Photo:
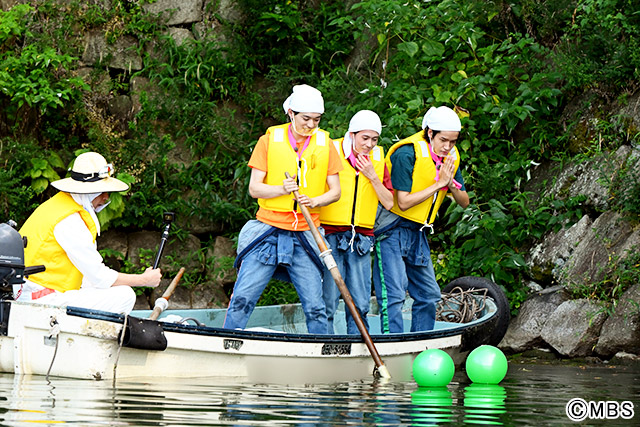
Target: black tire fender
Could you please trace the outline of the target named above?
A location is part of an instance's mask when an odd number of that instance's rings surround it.
[[[505,294],[501,288],[494,282],[484,277],[468,276],[463,276],[452,281],[442,289],[442,293],[448,293],[455,288],[458,287],[464,290],[475,289],[487,289],[487,295],[493,299],[498,309],[498,321],[494,330],[491,334],[488,344],[490,345],[497,346],[506,333],[510,319],[510,306]]]

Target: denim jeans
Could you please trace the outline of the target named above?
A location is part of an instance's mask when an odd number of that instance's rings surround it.
[[[397,225],[379,235],[376,240],[373,274],[373,279],[376,296],[380,309],[381,332],[386,333],[399,333],[403,332],[402,308],[407,290],[414,301],[412,308],[411,332],[425,331],[433,329],[435,322],[436,304],[441,298],[440,289],[436,281],[427,238],[430,228],[420,229],[421,225],[401,218]]]
[[[373,248],[373,237],[356,233],[352,249],[350,243],[352,231],[328,234],[326,238],[339,271],[347,286],[356,307],[367,329],[369,328],[366,316],[369,311],[371,292],[371,252]],[[340,292],[329,270],[325,266],[323,281],[323,294],[328,320],[328,333],[334,334],[333,321],[339,300]],[[347,334],[356,334],[360,333],[349,310],[345,306],[347,329]]]
[[[327,320],[322,291],[322,274],[300,243],[294,234],[299,232],[278,230],[258,243],[243,257],[225,319],[224,327],[232,329],[245,328],[249,318],[267,284],[274,274],[278,266],[286,270],[299,296],[302,307],[305,314],[308,332],[315,334],[327,334]]]

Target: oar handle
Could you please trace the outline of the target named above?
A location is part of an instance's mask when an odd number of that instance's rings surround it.
[[[321,253],[322,260],[329,270],[335,282],[339,289],[345,304],[349,310],[374,361],[378,374],[384,378],[392,378],[380,356],[354,303],[351,295],[338,269],[335,261],[323,238],[312,219],[309,211],[306,206],[302,205],[298,202],[298,205],[309,227]],[[292,191],[297,201],[299,199],[299,195],[298,191]],[[285,173],[286,178],[291,178],[288,172]]]
[[[179,271],[174,278],[161,297],[157,299],[154,308],[148,319],[156,320],[168,304],[167,303],[170,298],[175,290],[180,280],[184,273],[185,269],[184,267],[181,267]],[[165,302],[166,303],[162,304],[157,301],[164,298]]]

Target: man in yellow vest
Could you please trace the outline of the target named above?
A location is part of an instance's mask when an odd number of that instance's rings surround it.
[[[367,314],[369,310],[371,291],[371,256],[374,240],[373,228],[379,201],[386,210],[393,206],[393,196],[390,177],[385,161],[383,148],[377,145],[382,128],[380,119],[375,112],[368,110],[361,110],[352,117],[346,136],[333,142],[343,164],[343,170],[339,173],[341,193],[340,200],[321,209],[320,220],[325,231],[326,240],[331,248],[334,259],[352,297],[355,305],[368,330]],[[323,282],[324,290],[323,294],[327,311],[329,334],[334,333],[333,321],[340,294],[329,270],[325,268]],[[358,334],[359,330],[349,311],[346,310],[347,334]]]
[[[23,285],[14,285],[15,300],[61,306],[73,306],[120,313],[129,313],[135,304],[136,296],[130,286],[143,286],[158,287],[161,277],[161,270],[148,268],[143,274],[127,274],[118,272],[106,266],[97,249],[96,239],[100,234],[100,225],[96,214],[109,203],[109,193],[126,191],[129,185],[111,176],[114,170],[112,165],[107,163],[103,156],[94,152],[88,152],[77,156],[71,171],[71,176],[51,183],[59,192],[37,208],[24,224],[19,233],[28,239],[24,255],[26,265],[45,265],[46,271],[29,277]]]
[[[456,202],[463,207],[468,206],[469,200],[459,168],[460,156],[455,146],[461,130],[461,121],[453,110],[445,106],[436,108],[432,107],[423,118],[422,131],[393,145],[390,149],[387,158],[394,190],[394,204],[390,211],[381,211],[375,226],[376,237],[373,278],[377,301],[380,308],[381,329],[383,333],[399,333],[404,332],[402,308],[407,290],[413,300],[411,332],[432,330],[435,322],[436,304],[442,295],[436,280],[427,237],[433,230],[433,224],[438,210],[447,194],[451,194]]]
[[[254,308],[270,279],[274,276],[292,282],[298,293],[306,319],[308,333],[327,334],[327,319],[322,293],[322,265],[315,242],[307,224],[299,209],[299,203],[308,208],[316,226],[320,226],[319,209],[340,199],[340,186],[338,174],[342,166],[328,133],[318,128],[324,109],[324,103],[320,91],[308,85],[297,85],[284,103],[283,108],[291,123],[270,127],[259,140],[248,163],[251,170],[249,189],[251,196],[258,199],[259,209],[255,219],[246,223],[238,238],[238,255],[235,264],[239,271],[224,323],[225,329],[245,328]],[[292,191],[299,191],[300,197],[295,201]],[[292,178],[285,178],[285,172],[289,173]]]

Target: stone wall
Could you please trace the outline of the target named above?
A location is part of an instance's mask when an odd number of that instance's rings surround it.
[[[161,267],[166,267],[168,258],[186,269],[185,276],[199,277],[197,286],[179,286],[171,300],[172,308],[185,308],[225,307],[229,301],[224,289],[230,287],[235,280],[235,273],[232,269],[221,273],[221,264],[225,259],[227,263],[236,256],[231,240],[220,236],[215,239],[213,250],[204,248],[197,236],[215,234],[223,231],[218,224],[178,218],[179,227],[192,233],[183,239],[170,238]],[[233,0],[159,0],[153,3],[143,5],[143,10],[166,26],[165,35],[171,36],[178,46],[191,40],[218,39],[224,38],[222,30],[224,24],[231,24],[243,18]],[[133,72],[142,68],[140,40],[130,36],[121,37],[113,44],[107,44],[104,28],[96,28],[86,34],[79,72],[82,76],[92,76],[91,85],[104,84],[110,77],[108,71],[102,73],[94,71],[107,69],[123,73],[126,78]],[[157,249],[160,239],[160,230],[135,232],[126,236],[116,231],[108,231],[98,240],[101,247],[120,248],[128,261],[138,265],[140,250]],[[130,93],[114,96],[109,94],[108,111],[124,125],[140,110],[140,92],[156,90],[145,77],[134,77],[129,80]],[[194,161],[189,150],[176,141],[177,145],[169,157],[169,162],[186,165]],[[151,293],[139,296],[136,308],[152,307],[155,300],[163,291],[167,284],[163,284]],[[157,44],[153,41],[142,46],[145,52],[158,58],[163,53],[157,50]],[[111,7],[111,1],[96,2],[106,8]],[[168,277],[163,281],[168,283],[172,277]]]
[[[604,278],[613,261],[619,262],[640,251],[640,226],[611,209],[611,202],[616,197],[623,197],[634,189],[634,182],[616,180],[621,171],[631,171],[632,176],[640,175],[640,146],[622,145],[617,151],[603,154],[588,161],[575,161],[567,164],[551,163],[539,165],[532,173],[532,178],[525,189],[538,196],[530,202],[534,204],[541,198],[547,196],[562,200],[579,195],[585,196],[584,207],[587,213],[575,224],[556,232],[550,231],[529,249],[527,258],[528,266],[534,281],[530,286],[533,291],[521,308],[517,317],[513,319],[500,347],[509,352],[521,352],[536,348],[550,350],[560,357],[592,357],[640,360],[640,282],[619,296],[618,304],[614,307],[592,300],[569,300],[565,290],[572,286],[592,287]],[[640,126],[640,94],[634,94],[625,105],[608,106],[631,118],[631,126]],[[574,119],[588,124],[596,120],[588,116]]]
[[[114,131],[126,134],[128,124],[141,109],[140,98],[143,92],[158,91],[146,78],[131,76],[143,67],[143,53],[159,58],[163,53],[158,50],[159,42],[146,40],[142,41],[132,35],[124,35],[113,41],[107,39],[108,29],[106,24],[100,27],[90,28],[83,34],[72,34],[82,52],[75,73],[86,81],[92,88],[86,103],[88,109],[114,127]],[[183,266],[187,269],[182,282],[191,282],[192,286],[179,286],[172,299],[172,307],[179,308],[208,307],[224,307],[229,302],[224,289],[232,286],[236,276],[233,269],[224,269],[236,255],[232,242],[225,237],[216,237],[211,248],[206,248],[197,236],[221,234],[223,230],[219,224],[187,218],[176,218],[181,230],[187,230],[188,234],[178,239],[172,233],[160,266],[166,273],[162,285],[151,293],[140,296],[136,308],[142,309],[152,307],[156,297],[160,295],[171,280],[168,259],[175,265]],[[166,28],[163,36],[169,35],[178,45],[194,40],[224,40],[224,26],[239,22],[244,18],[236,3],[231,0],[158,0],[152,3],[142,5],[143,13]],[[117,230],[107,230],[98,239],[99,249],[109,249],[123,255],[124,259],[114,256],[107,257],[106,261],[115,268],[122,269],[126,264],[139,265],[141,253],[155,253],[159,245],[162,230],[144,230],[128,233]],[[169,163],[187,165],[194,161],[189,149],[181,145],[178,139],[176,148],[168,155]],[[119,0],[90,0],[79,3],[81,7],[96,6],[106,11],[115,7]],[[34,5],[39,2],[20,0],[0,0],[1,10],[7,10],[20,2]],[[114,93],[111,88],[113,76],[117,76],[121,87],[129,88],[127,92]],[[67,4],[71,0],[57,0],[61,4]]]

